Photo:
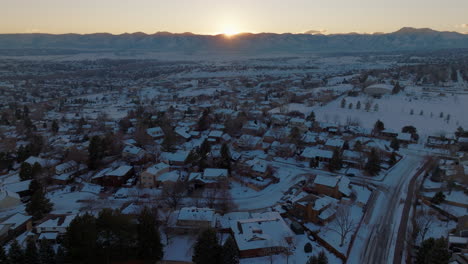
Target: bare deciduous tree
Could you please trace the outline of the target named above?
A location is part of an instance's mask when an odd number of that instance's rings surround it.
[[[184,182],[178,181],[175,183],[168,183],[163,187],[161,195],[161,200],[166,203],[167,206],[173,209],[175,209],[179,206],[182,199],[185,195],[186,189]]]
[[[206,202],[206,206],[210,208],[214,208],[218,194],[218,188],[210,188],[205,190],[204,195]]]
[[[219,197],[220,201],[219,208],[223,213],[227,213],[236,209],[238,207],[237,206],[233,201],[230,190],[228,181],[225,181],[220,184],[219,193]]]
[[[329,229],[339,234],[340,236],[340,247],[343,246],[343,245],[348,234],[352,232],[355,228],[356,224],[353,219],[351,213],[350,208],[346,206],[340,206],[337,210],[335,219],[330,225]]]
[[[422,209],[417,212],[416,225],[417,234],[421,237],[421,241],[424,241],[426,235],[434,221],[434,217],[431,213],[426,210]]]

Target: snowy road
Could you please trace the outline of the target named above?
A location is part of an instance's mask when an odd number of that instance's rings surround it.
[[[233,197],[233,201],[237,204],[239,211],[251,211],[260,210],[272,207],[277,204],[284,195],[284,192],[304,178],[303,175],[297,174],[295,175],[291,173],[291,174],[284,178],[277,184],[273,184],[269,186],[263,190],[259,192],[254,195],[250,195],[245,197]]]
[[[242,196],[237,196],[233,197],[233,201],[237,204],[239,211],[261,211],[268,208],[274,207],[281,199],[286,191],[302,180],[306,179],[308,175],[322,175],[337,176],[339,174],[317,169],[297,167],[297,164],[290,164],[282,162],[272,161],[265,161],[270,165],[277,169],[281,179],[279,183],[273,184],[262,190],[251,195],[247,194],[243,194]]]
[[[393,254],[395,247],[397,235],[404,203],[407,198],[408,184],[423,161],[423,157],[415,155],[409,155],[404,159],[391,171],[388,174],[378,188],[380,191],[370,216],[367,215],[364,223],[358,232],[358,235],[349,256],[347,263],[393,263]]]

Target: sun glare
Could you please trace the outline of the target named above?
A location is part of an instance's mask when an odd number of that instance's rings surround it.
[[[233,28],[225,28],[227,29],[223,30],[223,34],[228,37],[231,37],[239,33],[239,31],[238,31]]]

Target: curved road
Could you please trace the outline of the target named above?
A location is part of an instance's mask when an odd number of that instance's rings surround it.
[[[423,159],[421,156],[409,155],[393,168],[386,176],[382,183],[378,185],[379,194],[372,212],[368,212],[372,215],[366,215],[363,224],[358,232],[361,233],[355,238],[364,240],[363,243],[355,243],[362,245],[363,248],[353,248],[348,259],[348,263],[355,263],[358,259],[360,263],[393,263],[393,254],[395,247],[401,216],[403,209],[403,205],[407,198],[408,184],[415,174],[417,169]]]

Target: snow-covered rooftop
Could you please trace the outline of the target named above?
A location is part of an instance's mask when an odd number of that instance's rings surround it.
[[[314,181],[314,184],[317,184],[326,186],[334,188],[337,184],[339,179],[337,177],[321,175],[317,175]]]
[[[277,212],[269,212],[266,217],[250,218],[252,219],[235,220],[231,221],[231,228],[240,251],[276,247],[287,247],[288,243],[287,239],[294,235],[288,226]]]
[[[333,155],[333,153],[332,151],[320,149],[312,147],[308,147],[306,148],[305,148],[301,155],[302,157],[307,158],[312,158],[319,157],[331,159]]]
[[[12,216],[0,223],[0,224],[7,225],[12,225],[11,228],[13,229],[20,225],[21,225],[30,220],[33,217],[19,213],[18,213]]]
[[[203,173],[203,178],[207,179],[220,178],[224,178],[228,177],[228,170],[224,169],[210,168],[206,168]]]
[[[128,165],[123,165],[119,167],[112,171],[107,173],[108,176],[115,176],[120,177],[124,176],[129,173],[130,169],[131,171],[133,167]]]
[[[188,221],[213,221],[215,216],[215,212],[214,209],[208,208],[187,207],[185,207],[180,209],[177,220]]]

